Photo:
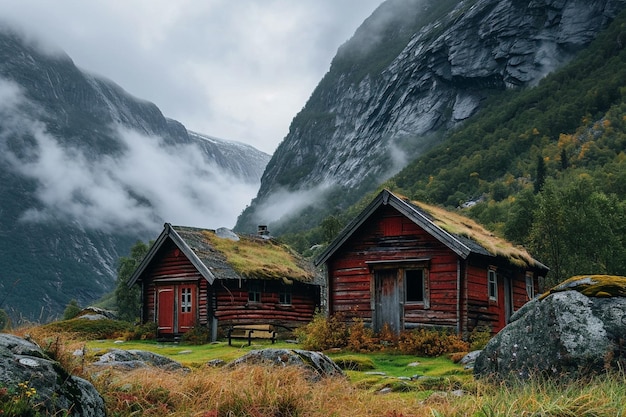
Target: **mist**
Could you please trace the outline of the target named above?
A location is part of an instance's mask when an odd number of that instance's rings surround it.
[[[239,214],[256,193],[259,184],[246,183],[241,179],[226,174],[195,145],[173,146],[165,144],[162,138],[149,136],[120,126],[112,126],[125,149],[121,155],[86,156],[83,150],[63,145],[63,139],[51,134],[43,123],[29,116],[34,112],[23,110],[30,106],[15,84],[0,79],[0,162],[19,175],[35,181],[35,198],[40,205],[26,209],[19,220],[27,222],[76,222],[85,228],[109,232],[122,227],[125,231],[150,232],[160,231],[164,222],[189,226],[210,228],[233,227]]]
[[[262,223],[276,223],[286,220],[292,216],[297,216],[297,214],[307,207],[316,205],[323,201],[323,195],[331,188],[329,184],[321,184],[314,187],[306,189],[294,191],[289,191],[285,189],[280,189],[275,191],[258,206],[255,211],[255,218]]]

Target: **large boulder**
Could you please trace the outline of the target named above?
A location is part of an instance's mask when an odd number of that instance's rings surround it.
[[[489,342],[475,362],[474,373],[476,377],[490,376],[499,379],[520,378],[525,379],[535,375],[572,379],[623,366],[626,361],[624,346],[626,335],[626,277],[593,275],[573,277],[539,297],[529,302],[511,317],[511,322]]]
[[[46,415],[62,415],[64,411],[70,410],[72,416],[97,417],[102,417],[106,416],[104,401],[93,385],[84,379],[70,375],[55,361],[50,358],[34,343],[13,335],[0,333],[0,386],[6,387],[20,391],[20,386],[27,387],[29,395],[33,394],[33,404],[40,404],[44,410],[39,410]]]
[[[227,367],[232,367],[244,364],[259,364],[283,367],[288,366],[296,366],[301,367],[306,370],[308,379],[313,381],[317,381],[325,377],[345,376],[340,367],[331,359],[323,353],[297,349],[277,349],[269,348],[267,349],[253,350],[241,357],[228,364]]]

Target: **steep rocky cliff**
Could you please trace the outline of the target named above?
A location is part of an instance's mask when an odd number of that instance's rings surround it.
[[[234,223],[233,207],[216,206],[215,201],[226,201],[220,195],[226,189],[252,195],[256,190],[269,156],[247,145],[222,140],[187,131],[183,125],[164,116],[156,105],[133,97],[113,82],[78,69],[67,55],[59,51],[51,51],[7,28],[0,28],[0,309],[6,310],[14,320],[47,320],[57,317],[72,297],[83,307],[114,288],[118,257],[128,255],[130,246],[138,239],[146,241],[158,235],[164,221],[188,222],[193,226],[221,227],[233,224],[215,224],[218,209],[227,210]]]
[[[388,0],[379,7],[338,51],[329,71],[316,88],[303,110],[293,119],[290,130],[268,164],[257,196],[238,220],[238,230],[252,230],[257,223],[270,223],[274,232],[289,231],[315,226],[325,216],[348,206],[438,141],[442,133],[454,128],[477,112],[485,98],[496,91],[533,85],[548,73],[568,62],[576,52],[584,48],[626,5],[625,0],[530,0],[526,1],[502,0],[443,1],[437,0]],[[289,205],[290,195],[305,200],[305,204]]]

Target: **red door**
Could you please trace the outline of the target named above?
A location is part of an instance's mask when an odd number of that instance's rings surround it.
[[[163,334],[175,334],[184,333],[191,329],[196,323],[196,313],[197,309],[196,304],[196,286],[192,284],[181,284],[158,287],[157,314],[158,333]]]
[[[161,334],[172,334],[175,332],[174,325],[175,324],[174,319],[174,289],[173,285],[168,287],[161,287],[157,288],[158,293],[157,302],[157,320],[158,332]]]
[[[178,297],[179,301],[178,308],[178,332],[183,333],[191,329],[196,324],[196,296],[195,285],[180,285],[178,288]]]

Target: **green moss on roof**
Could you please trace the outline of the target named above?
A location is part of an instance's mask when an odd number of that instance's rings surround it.
[[[254,279],[283,279],[287,284],[291,280],[310,282],[314,281],[315,273],[311,266],[287,246],[270,239],[266,239],[249,236],[240,236],[240,241],[235,241],[225,238],[221,238],[211,231],[203,231],[204,236],[215,250],[221,253],[226,258],[226,262],[239,274],[244,277]]]
[[[577,291],[589,297],[626,297],[626,277],[622,276],[604,275],[581,275],[574,276],[562,282],[540,296],[540,300],[553,293],[571,290]]]

